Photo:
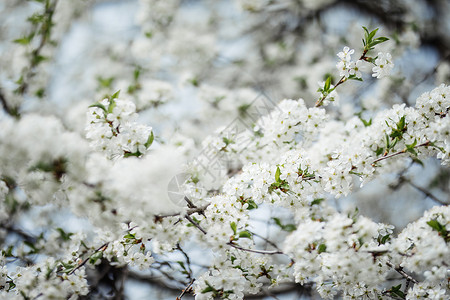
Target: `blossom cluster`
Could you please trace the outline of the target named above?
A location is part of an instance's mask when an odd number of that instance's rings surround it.
[[[270,293],[273,287],[302,285],[326,299],[448,299],[450,213],[448,205],[420,186],[410,185],[427,197],[423,216],[403,229],[369,217],[344,205],[358,188],[373,181],[397,177],[399,186],[412,167],[433,165],[436,157],[442,168],[430,186],[440,186],[448,177],[446,168],[450,163],[450,86],[442,84],[418,97],[415,106],[405,104],[383,105],[397,100],[393,95],[397,80],[371,81],[375,88],[362,95],[361,104],[350,105],[347,96],[356,91],[346,82],[352,79],[362,81],[365,67],[372,66],[372,77],[384,78],[394,69],[394,56],[403,54],[405,44],[418,44],[419,34],[411,30],[399,33],[397,49],[384,48],[372,55],[375,46],[389,40],[364,27],[363,51],[357,60],[352,59],[356,51],[345,46],[342,52],[328,56],[318,49],[342,47],[338,34],[298,42],[298,25],[304,25],[304,36],[317,36],[317,26],[295,22],[329,5],[332,0],[274,1],[237,0],[201,2],[140,0],[133,40],[105,42],[95,39],[88,57],[96,64],[76,66],[74,73],[86,74],[88,80],[66,98],[78,101],[82,94],[102,100],[91,105],[68,103],[67,107],[46,102],[50,58],[70,22],[87,11],[97,12],[109,8],[89,0],[74,4],[53,0],[37,1],[30,5],[29,32],[14,40],[15,48],[0,44],[0,52],[14,64],[0,62],[3,71],[0,80],[0,219],[0,299],[74,299],[91,296],[104,287],[101,278],[128,273],[134,278],[170,284],[198,299],[242,299]],[[13,0],[10,4],[0,4],[0,27],[10,20],[6,13],[24,1]],[[124,283],[112,282],[116,298],[129,287]],[[327,70],[336,65],[341,79],[335,82]],[[443,66],[437,76],[439,83],[449,73]],[[123,94],[104,97],[104,92],[121,89]],[[147,117],[156,129],[139,122]],[[313,108],[310,101],[319,92],[319,98]],[[351,34],[346,34],[345,43],[353,44]],[[444,205],[430,208],[430,200]],[[279,22],[282,15],[291,21]],[[216,128],[231,119],[230,125]],[[235,4],[244,11],[234,11]],[[283,91],[271,94],[273,88]],[[10,32],[3,33],[10,41]]]
[[[153,135],[152,128],[148,126],[136,123],[137,116],[135,104],[130,100],[114,99],[118,95],[114,95],[109,98],[101,101],[93,106],[88,113],[86,132],[86,137],[91,140],[90,146],[97,151],[102,151],[110,157],[119,156],[139,156],[145,154],[148,148],[153,142]]]

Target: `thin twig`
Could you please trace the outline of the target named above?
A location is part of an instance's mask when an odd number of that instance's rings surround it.
[[[277,254],[286,254],[279,250],[271,251],[266,250],[250,249],[244,248],[238,245],[231,242],[230,242],[226,244],[229,245],[235,248],[243,251],[255,253],[262,254],[274,255]]]
[[[36,58],[40,56],[43,48],[50,40],[51,29],[51,25],[45,25],[47,26],[42,25],[40,29],[41,37],[38,47],[33,50],[32,53],[34,59],[31,60],[31,63],[28,71],[24,74],[22,82],[17,89],[20,93],[20,94],[24,94],[27,90],[29,86],[28,80],[29,80],[36,75],[34,71],[35,67],[40,63]],[[56,0],[46,7],[43,16],[49,19],[48,24],[52,24],[52,20],[58,0]]]
[[[323,95],[315,104],[315,107],[320,107],[328,95],[327,93],[327,95]],[[337,84],[334,86],[333,91],[340,85],[348,80],[346,78],[345,76],[342,76]],[[369,50],[364,50],[364,51],[360,57],[359,60],[363,60],[367,61],[366,55],[368,51]]]
[[[177,300],[181,300],[181,299],[186,293],[190,293],[192,290],[192,286],[195,280],[196,279],[192,279],[191,281],[185,289],[183,289],[181,294],[175,299]]]
[[[373,161],[372,166],[374,166],[377,162],[393,157],[407,152],[407,150],[406,148],[402,150],[389,155],[384,156],[377,159]],[[429,141],[427,141],[423,143],[415,146],[414,148],[422,147],[424,146],[428,146],[432,143]]]
[[[323,95],[315,104],[315,107],[320,107],[328,95],[327,93],[327,95]],[[345,77],[344,75],[334,87],[333,90],[334,90],[340,85],[346,81]]]
[[[436,202],[437,202],[442,205],[446,205],[449,204],[439,199],[430,192],[424,188],[421,187],[417,185],[410,180],[406,178],[403,177],[403,180],[409,184],[413,187],[418,190],[431,199]]]
[[[191,266],[191,262],[189,257],[186,252],[182,249],[179,243],[177,243],[176,247],[184,256],[186,260],[186,262],[188,266],[188,273],[187,275],[189,280],[193,280],[192,275],[193,272]]]
[[[263,240],[268,244],[269,244],[278,250],[281,251],[275,243],[264,237],[258,234],[251,231],[249,231],[251,234]]]
[[[392,268],[396,271],[406,279],[410,281],[415,283],[416,284],[419,282],[411,276],[405,272],[401,266],[396,266],[389,261],[388,262],[387,260],[386,265]]]
[[[190,222],[204,234],[207,234],[206,230],[205,230],[195,221],[191,218],[189,214],[186,214],[184,217]]]
[[[2,106],[4,111],[11,116],[16,117],[18,117],[18,113],[16,109],[9,106],[8,102],[3,94],[1,88],[0,91],[0,102]]]
[[[191,215],[195,213],[203,213],[209,205],[210,204],[206,204],[206,205],[199,207],[191,208],[187,210],[186,215]],[[177,213],[162,215],[155,215],[154,217],[156,222],[160,220],[161,219],[168,217],[173,217],[180,216],[181,214],[181,212],[177,212]]]
[[[67,274],[69,275],[73,274],[75,271],[79,269],[87,263],[91,256],[88,256],[87,258],[82,261],[79,265],[70,272]],[[106,249],[109,244],[108,242],[97,248],[94,252],[94,254],[100,251],[102,251],[106,250]]]

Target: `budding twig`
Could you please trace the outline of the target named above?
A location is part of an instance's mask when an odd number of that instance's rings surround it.
[[[271,251],[266,250],[250,249],[244,248],[238,245],[231,242],[227,243],[227,245],[231,245],[230,246],[243,251],[255,253],[262,254],[274,255],[277,254],[286,254],[279,250]]]
[[[74,273],[75,271],[79,269],[87,263],[91,256],[89,256],[81,262],[78,266],[68,273],[68,275],[70,275]],[[102,245],[94,251],[94,254],[100,251],[102,251],[106,250],[106,249],[109,244],[109,242],[107,242]]]
[[[384,156],[377,159],[373,161],[372,166],[374,166],[377,162],[393,157],[407,152],[407,150],[406,148],[402,150],[389,155]],[[427,141],[423,143],[415,146],[414,148],[416,148],[430,145],[432,143],[429,141]]]
[[[406,279],[416,284],[419,282],[411,276],[405,272],[401,266],[396,266],[389,261],[386,261],[386,265],[392,268],[396,271]]]
[[[192,279],[191,281],[185,289],[183,289],[181,294],[175,299],[177,300],[181,300],[181,299],[186,293],[190,293],[192,290],[192,286],[195,280],[196,279]]]

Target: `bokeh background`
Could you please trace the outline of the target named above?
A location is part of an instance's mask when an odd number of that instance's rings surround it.
[[[152,126],[160,143],[171,139],[185,148],[191,160],[201,151],[203,139],[234,120],[254,99],[263,94],[275,103],[285,98],[295,99],[302,98],[311,106],[318,97],[317,85],[329,75],[338,81],[337,54],[345,45],[354,48],[356,53],[361,53],[363,32],[362,27],[379,28],[379,34],[390,38],[389,42],[380,45],[379,51],[391,52],[395,65],[391,77],[377,80],[366,74],[363,82],[350,82],[338,91],[340,106],[329,106],[330,113],[337,118],[344,120],[370,109],[377,110],[403,103],[412,106],[419,95],[442,83],[450,83],[450,2],[443,0],[366,1],[358,0],[183,0],[47,1],[6,0],[0,2],[0,98],[3,109],[0,118],[5,117],[5,111],[34,112],[59,115],[69,129],[84,132],[86,108],[92,103],[118,90],[137,104],[141,121]],[[409,222],[418,218],[427,209],[441,202],[449,203],[450,171],[431,158],[423,166],[415,163],[400,173],[394,173],[372,182],[348,197],[334,202],[337,208],[344,211],[358,207],[360,212],[380,222],[392,223],[399,231]],[[129,276],[122,294],[129,299],[174,299],[179,293],[179,288],[168,280]],[[267,299],[311,299],[318,297],[305,289],[291,288],[283,292],[257,297]],[[64,212],[53,220],[73,230],[84,226],[80,220]],[[94,299],[121,298],[105,284],[88,297]],[[18,218],[21,227],[32,232],[34,223],[28,218]],[[279,215],[284,212],[263,211],[255,219]],[[271,225],[266,224],[265,235],[271,238]],[[203,252],[191,254],[201,263]],[[40,19],[50,15],[52,21],[47,24]],[[42,218],[42,211],[32,213]]]

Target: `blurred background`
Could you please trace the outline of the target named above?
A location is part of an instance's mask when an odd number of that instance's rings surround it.
[[[141,121],[152,126],[159,142],[184,146],[188,157],[193,159],[201,149],[202,140],[235,119],[254,99],[263,94],[275,103],[285,98],[294,99],[303,98],[311,107],[318,98],[318,84],[331,75],[335,84],[338,80],[337,54],[345,45],[355,50],[355,57],[362,53],[363,25],[371,29],[379,28],[379,35],[391,38],[376,50],[392,53],[395,67],[390,77],[378,80],[366,74],[363,82],[349,82],[339,90],[339,105],[326,108],[337,118],[345,121],[356,114],[365,114],[368,110],[376,111],[403,103],[414,106],[417,96],[442,83],[450,84],[450,2],[443,0],[366,1],[358,0],[147,0],[100,1],[88,0],[67,1],[61,0],[9,0],[0,2],[0,101],[3,109],[0,118],[10,115],[35,112],[60,116],[66,127],[84,135],[86,107],[117,90],[136,103]],[[409,222],[418,218],[427,209],[437,204],[449,202],[450,172],[436,160],[431,159],[423,165],[413,164],[406,169],[374,181],[350,196],[334,204],[339,210],[351,210],[357,206],[361,213],[381,222],[392,223],[398,232]],[[175,299],[180,290],[176,285],[152,278],[129,278],[121,292],[127,299]],[[307,290],[295,287],[272,295],[260,295],[253,299],[312,299],[317,297]],[[120,295],[100,286],[90,299],[120,299]]]

